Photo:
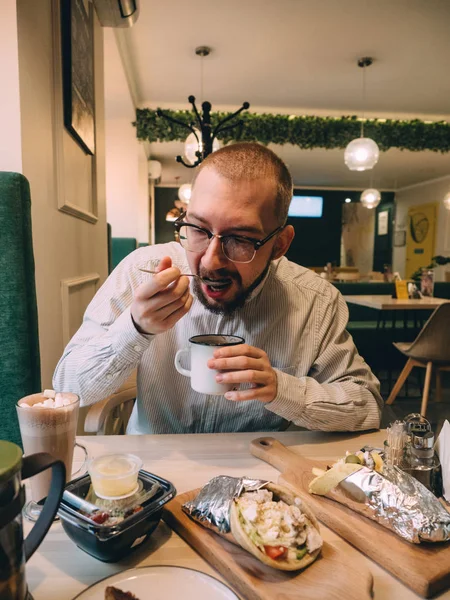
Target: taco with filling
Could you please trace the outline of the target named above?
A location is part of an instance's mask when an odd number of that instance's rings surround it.
[[[323,542],[319,532],[319,525],[314,515],[307,505],[291,491],[275,484],[270,483],[256,491],[246,492],[233,500],[230,516],[231,532],[238,544],[265,564],[277,569],[289,571],[303,569],[315,560],[320,552]]]

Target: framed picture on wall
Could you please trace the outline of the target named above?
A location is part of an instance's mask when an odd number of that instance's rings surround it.
[[[95,154],[95,112],[94,89],[94,53],[93,8],[91,0],[61,0],[61,32],[64,120],[65,127],[85,152],[91,155]]]
[[[406,231],[404,230],[398,230],[394,232],[394,246],[399,247],[405,246],[406,244]]]

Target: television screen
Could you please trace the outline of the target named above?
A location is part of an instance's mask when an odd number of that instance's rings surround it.
[[[318,218],[322,217],[323,209],[323,197],[319,196],[293,196],[289,209],[288,214],[289,217],[297,217]]]

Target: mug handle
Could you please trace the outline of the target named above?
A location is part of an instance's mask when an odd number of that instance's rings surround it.
[[[84,460],[82,465],[76,471],[71,473],[71,477],[73,477],[77,475],[86,468],[86,464],[88,460],[88,454],[87,450],[85,446],[78,442],[77,441],[74,445],[82,449],[84,454]]]
[[[22,478],[23,480],[35,475],[51,467],[52,469],[52,475],[49,495],[47,496],[41,512],[34,526],[28,535],[24,542],[24,553],[26,562],[31,557],[38,547],[47,533],[57,512],[65,486],[66,480],[66,470],[63,462],[55,459],[48,453],[38,453],[23,458],[22,469]]]
[[[186,353],[189,353],[189,349],[181,349],[177,351],[174,361],[175,365],[175,366],[178,372],[183,375],[189,377],[191,377],[191,371],[186,369],[181,366],[181,356]]]

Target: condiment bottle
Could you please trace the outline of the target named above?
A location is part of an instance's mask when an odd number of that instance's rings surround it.
[[[442,495],[442,475],[440,462],[438,457],[434,450],[435,437],[430,424],[427,420],[422,417],[420,421],[412,419],[410,421],[406,420],[407,430],[409,434],[408,455],[403,470],[408,472],[418,480],[428,489],[438,497]]]

